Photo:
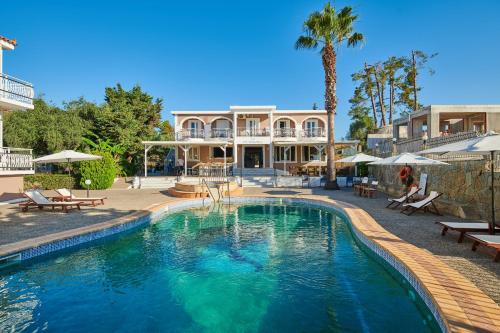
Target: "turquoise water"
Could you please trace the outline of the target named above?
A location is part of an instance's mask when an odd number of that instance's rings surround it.
[[[331,212],[302,205],[266,205],[237,206],[190,210],[170,214],[159,222],[120,236],[0,271],[0,331],[101,332],[430,332],[437,331],[436,323],[428,311],[403,279],[376,260],[354,240],[347,223]]]

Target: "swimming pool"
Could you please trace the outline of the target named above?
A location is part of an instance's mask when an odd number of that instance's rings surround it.
[[[321,331],[418,332],[440,331],[432,315],[402,276],[376,257],[353,238],[348,222],[333,211],[301,204],[260,203],[193,209],[170,213],[156,223],[76,249],[38,259],[0,271],[0,331],[9,330],[89,331],[242,332],[317,332]]]

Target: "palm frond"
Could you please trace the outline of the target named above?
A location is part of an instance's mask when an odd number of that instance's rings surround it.
[[[295,44],[295,49],[315,49],[318,45],[318,41],[312,37],[310,36],[300,36],[297,40]]]
[[[361,33],[355,32],[347,39],[347,45],[348,47],[352,47],[356,46],[364,41],[364,37]]]

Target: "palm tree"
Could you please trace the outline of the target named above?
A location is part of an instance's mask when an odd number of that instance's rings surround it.
[[[304,34],[299,37],[295,45],[295,49],[316,49],[320,44],[322,47],[321,52],[323,65],[325,74],[325,107],[328,117],[327,134],[327,176],[326,189],[338,189],[336,178],[334,163],[335,158],[334,139],[334,118],[336,110],[336,84],[337,80],[336,75],[336,50],[346,42],[348,47],[352,47],[363,41],[363,34],[353,31],[353,23],[357,20],[357,15],[353,15],[352,8],[348,6],[341,9],[338,13],[330,3],[327,3],[321,12],[313,12],[304,23]]]

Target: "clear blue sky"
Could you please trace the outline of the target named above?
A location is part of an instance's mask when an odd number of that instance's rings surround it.
[[[4,72],[34,83],[37,92],[57,104],[82,96],[97,102],[102,102],[104,87],[120,82],[127,88],[137,83],[147,92],[164,100],[164,118],[169,119],[171,110],[204,110],[227,109],[229,105],[245,105],[274,104],[283,109],[310,108],[314,102],[323,107],[323,74],[319,53],[314,51],[295,51],[293,45],[308,14],[324,5],[324,0],[179,1],[30,1],[3,1],[0,8],[4,14],[0,34],[18,40],[19,46],[4,56]],[[354,88],[349,75],[361,68],[363,62],[374,62],[392,55],[407,55],[411,49],[419,49],[429,53],[439,52],[439,56],[431,62],[437,74],[423,77],[421,99],[424,104],[451,104],[466,103],[487,104],[500,103],[500,1],[423,0],[419,1],[355,0],[333,2],[337,6],[352,5],[361,19],[355,28],[365,35],[366,43],[362,48],[340,50],[338,64],[338,95],[339,101],[336,138],[344,136],[349,126],[348,101]]]

